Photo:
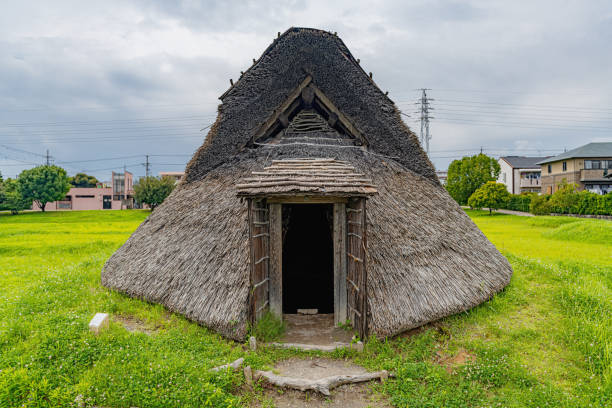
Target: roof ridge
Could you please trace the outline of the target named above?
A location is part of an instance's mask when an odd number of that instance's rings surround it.
[[[371,73],[369,74],[362,68],[358,60],[354,58],[354,57],[344,42],[335,32],[315,28],[305,27],[298,27],[292,26],[282,33],[279,31],[277,36],[267,48],[263,52],[258,59],[253,59],[253,64],[245,71],[241,71],[241,75],[235,83],[230,79],[231,86],[217,99],[223,100],[241,81],[243,77],[258,65],[262,60],[280,41],[291,33],[308,32],[318,33],[327,35],[333,38],[340,52],[360,70],[371,82],[391,103],[395,105],[395,103],[374,81]]]

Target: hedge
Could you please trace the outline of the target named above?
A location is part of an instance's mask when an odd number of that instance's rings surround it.
[[[562,184],[557,192],[551,195],[543,194],[530,193],[518,195],[511,195],[511,197],[501,208],[517,211],[530,212],[536,215],[547,215],[552,213],[567,214],[590,215],[612,215],[612,194],[601,195],[587,191],[577,191],[575,185],[571,184]]]

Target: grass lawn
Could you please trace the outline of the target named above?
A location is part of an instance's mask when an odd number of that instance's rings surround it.
[[[148,214],[140,211],[85,212],[31,213],[16,216],[0,215],[0,407],[47,407],[76,406],[77,395],[86,406],[125,407],[220,407],[270,404],[260,386],[248,392],[241,372],[210,373],[208,369],[242,357],[254,368],[263,368],[289,356],[318,354],[265,349],[247,353],[245,345],[227,340],[160,307],[108,291],[100,286],[100,270],[106,259],[117,249]],[[347,358],[370,369],[387,369],[396,372],[397,378],[372,387],[397,407],[611,407],[612,399],[612,222],[564,217],[521,217],[468,211],[474,221],[511,262],[515,273],[509,286],[489,302],[469,312],[442,320],[413,334],[387,340],[370,340],[363,354],[337,351],[333,358]],[[110,311],[115,319],[109,330],[97,337],[89,333],[87,324],[95,312]],[[116,320],[122,317],[144,331],[131,332]]]

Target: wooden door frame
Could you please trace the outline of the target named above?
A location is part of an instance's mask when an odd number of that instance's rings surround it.
[[[283,251],[282,242],[282,204],[333,204],[333,269],[334,291],[334,325],[337,326],[346,322],[347,316],[346,259],[346,206],[347,199],[342,197],[327,197],[323,196],[309,197],[296,196],[294,197],[277,197],[268,199],[270,219],[270,282],[269,299],[270,311],[282,319],[283,304],[282,299],[282,255]]]
[[[348,287],[347,276],[348,270],[347,239],[348,235],[347,218],[347,203],[353,199],[363,200],[364,216],[365,222],[365,211],[366,197],[308,196],[284,196],[280,197],[258,197],[267,201],[269,228],[269,249],[267,294],[268,298],[267,306],[271,312],[281,319],[283,315],[282,268],[282,255],[283,251],[282,238],[282,204],[333,204],[333,270],[334,292],[334,325],[338,326],[346,323],[349,317],[348,310]],[[362,328],[354,327],[362,334],[368,328],[364,318]],[[249,211],[249,226],[251,223],[251,215]],[[363,310],[366,318],[368,310]],[[362,296],[368,296],[365,290]],[[367,309],[367,299],[365,307]]]

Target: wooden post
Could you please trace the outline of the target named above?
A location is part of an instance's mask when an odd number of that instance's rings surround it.
[[[270,310],[278,317],[282,319],[282,204],[278,203],[269,203],[270,217],[270,281],[269,292]]]
[[[343,203],[334,203],[333,231],[334,261],[334,322],[335,326],[345,323],[347,319],[347,299],[346,276],[346,205]]]

